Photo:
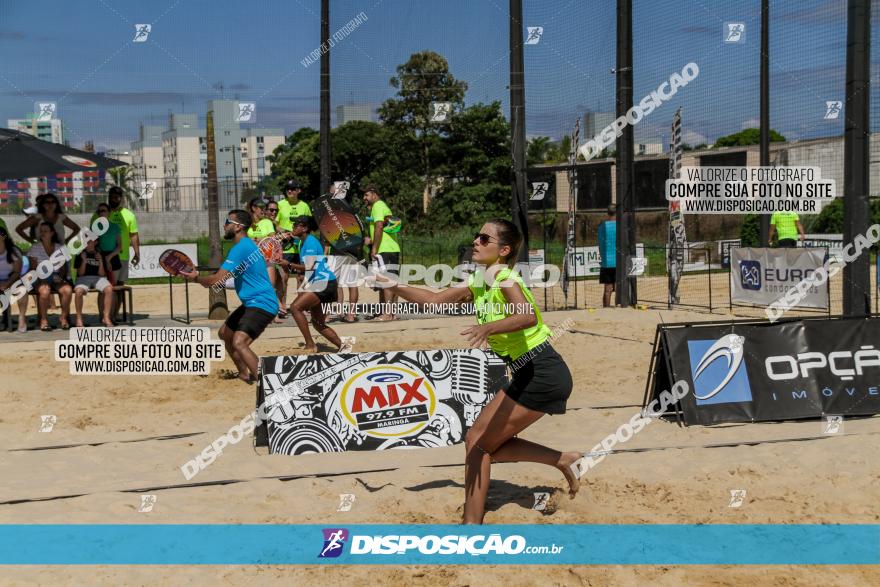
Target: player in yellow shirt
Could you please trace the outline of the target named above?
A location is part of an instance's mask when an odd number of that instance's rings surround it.
[[[383,231],[387,219],[393,215],[391,210],[381,197],[375,185],[368,185],[364,192],[364,201],[370,210],[370,219],[368,233],[365,243],[369,248],[371,263],[380,271],[384,271],[399,275],[400,257],[401,249],[394,236]],[[385,288],[379,290],[380,302],[384,312],[375,319],[381,321],[387,321],[394,320],[394,305],[397,301],[397,293]]]
[[[551,331],[544,323],[531,292],[513,267],[523,236],[514,224],[505,219],[493,219],[486,222],[475,236],[473,260],[481,269],[466,281],[437,292],[397,283],[380,274],[372,278],[378,286],[398,293],[404,299],[420,304],[463,303],[473,300],[478,324],[466,329],[461,333],[472,347],[489,348],[506,360],[512,372],[511,380],[483,409],[465,436],[465,500],[463,518],[465,524],[482,524],[492,462],[534,462],[554,467],[565,476],[572,499],[578,491],[580,482],[572,466],[583,455],[578,452],[562,452],[519,437],[523,431],[546,414],[564,414],[574,385],[571,374],[564,361],[550,344]]]
[[[300,183],[296,180],[289,180],[285,185],[285,197],[277,201],[278,211],[275,219],[277,227],[286,234],[293,231],[293,219],[303,216],[313,216],[308,203],[301,201],[299,197],[302,191]],[[284,239],[283,259],[289,263],[301,264],[298,239],[292,238]],[[281,268],[281,300],[286,309],[287,282],[290,275]],[[302,274],[296,273],[297,287],[301,285],[303,278]]]
[[[778,246],[785,248],[792,248],[796,247],[798,234],[802,243],[805,239],[805,235],[803,226],[799,219],[799,214],[792,212],[777,212],[772,214],[768,241],[768,245],[772,244],[774,233],[778,233]]]
[[[247,230],[247,236],[253,240],[258,245],[264,239],[274,235],[276,231],[274,223],[269,219],[265,217],[265,211],[266,205],[261,198],[252,198],[248,204],[248,211],[251,216],[252,222],[251,226]],[[279,300],[278,318],[286,317],[286,310],[282,304],[281,297],[281,284],[278,278],[278,266],[275,264],[267,264],[267,270],[269,278]],[[276,323],[281,322],[276,319]]]

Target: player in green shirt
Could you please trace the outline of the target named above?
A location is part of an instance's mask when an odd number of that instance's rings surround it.
[[[778,246],[785,248],[792,248],[796,247],[798,234],[802,243],[805,237],[804,228],[800,221],[797,213],[791,212],[777,212],[772,214],[771,218],[769,235],[767,244],[771,245],[775,233],[778,233]]]
[[[487,345],[508,362],[513,373],[510,383],[484,407],[466,435],[464,523],[482,524],[492,462],[537,462],[557,468],[568,480],[570,497],[575,497],[580,481],[571,466],[583,456],[577,452],[560,452],[516,436],[546,414],[563,414],[573,386],[570,370],[548,341],[551,331],[544,324],[531,293],[513,267],[523,235],[509,220],[494,219],[485,223],[474,239],[473,261],[482,268],[467,281],[438,292],[398,284],[379,274],[374,279],[376,285],[397,293],[404,299],[421,304],[462,303],[472,300],[476,307],[478,324],[461,332],[473,347],[483,348]]]
[[[108,196],[108,204],[110,208],[110,222],[119,226],[121,235],[121,248],[119,256],[121,266],[117,280],[117,285],[123,285],[128,278],[129,263],[135,265],[139,264],[140,247],[137,220],[133,212],[123,206],[123,190],[118,186],[114,186],[109,189]],[[134,254],[130,258],[130,248],[134,248]]]
[[[308,203],[298,200],[302,191],[300,183],[296,180],[289,180],[285,185],[285,197],[277,201],[278,209],[276,224],[280,230],[288,233],[293,230],[293,219],[302,216],[313,216]],[[299,249],[299,241],[293,237],[284,240],[283,259],[289,263],[300,264]],[[282,303],[287,307],[286,301],[288,274],[281,267],[281,287]],[[301,286],[303,275],[296,273],[297,287]]]
[[[367,238],[365,238],[365,245],[369,246],[371,263],[377,270],[392,273],[399,276],[400,257],[401,249],[394,236],[383,231],[386,219],[393,215],[391,210],[386,203],[382,200],[377,188],[371,184],[365,188],[364,201],[370,210],[370,219]],[[375,320],[382,321],[394,320],[394,305],[397,301],[397,294],[385,288],[379,290],[380,304],[384,311]]]
[[[263,239],[276,235],[275,225],[271,219],[265,217],[265,213],[266,205],[261,198],[257,197],[249,201],[247,210],[251,216],[252,222],[251,226],[247,230],[247,236],[253,240],[258,246]],[[267,270],[269,278],[279,302],[278,315],[274,323],[281,323],[277,318],[285,318],[287,314],[286,310],[282,304],[281,289],[281,282],[279,278],[279,266],[273,263],[267,263]]]

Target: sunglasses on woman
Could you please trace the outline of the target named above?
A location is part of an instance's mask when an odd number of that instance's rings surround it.
[[[492,241],[494,237],[485,233],[475,233],[474,240],[478,241],[481,246],[486,246]]]
[[[271,207],[266,209],[268,210],[266,211],[273,213],[278,213],[278,208],[275,208]]]

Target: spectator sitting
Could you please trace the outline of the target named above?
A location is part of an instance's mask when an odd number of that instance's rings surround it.
[[[68,321],[72,294],[72,288],[68,277],[69,265],[66,261],[59,270],[53,272],[46,278],[37,278],[34,283],[38,294],[38,308],[41,331],[51,331],[48,321],[48,310],[52,292],[58,293],[61,298],[61,308],[60,325],[63,330],[68,330],[70,326]],[[56,250],[61,248],[58,235],[53,224],[43,221],[39,226],[38,232],[40,239],[28,252],[31,268],[38,269],[40,262],[49,261],[51,256]]]
[[[111,315],[113,304],[113,286],[106,278],[105,261],[101,253],[97,250],[95,240],[89,240],[85,249],[76,257],[77,277],[74,289],[75,294],[76,326],[83,327],[82,313],[84,296],[91,288],[103,294],[99,310],[102,318],[102,323],[109,328],[113,326]]]
[[[0,230],[0,293],[5,292],[17,280],[22,276],[23,268],[23,254],[14,244],[5,225],[1,225]],[[28,295],[20,296],[18,303],[19,309],[18,332],[27,332],[27,313]]]

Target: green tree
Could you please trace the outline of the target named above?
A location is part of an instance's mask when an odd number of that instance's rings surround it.
[[[527,165],[531,166],[545,163],[548,159],[552,145],[549,137],[543,136],[539,136],[531,139],[527,142],[527,149],[526,153]]]
[[[837,198],[829,204],[825,205],[819,215],[812,221],[808,232],[812,232],[822,234],[839,234],[843,233],[844,218],[844,198]],[[880,199],[872,198],[869,202],[870,218],[869,225],[880,223]]]
[[[545,160],[546,163],[563,163],[567,162],[570,155],[571,147],[571,137],[567,134],[558,142],[551,143],[548,148]]]
[[[436,198],[432,201],[428,211],[432,225],[445,228],[452,227],[473,226],[492,216],[509,216],[509,204],[511,195],[510,127],[501,110],[501,103],[496,101],[489,105],[475,104],[456,114],[445,144],[448,158],[444,168],[446,181]]]
[[[144,200],[140,197],[139,191],[134,188],[134,182],[133,167],[125,165],[108,169],[107,173],[113,185],[119,186],[123,191],[126,197],[125,202],[131,209],[136,210],[142,209]],[[94,212],[97,206],[97,202],[104,198],[104,194],[90,195],[87,202],[85,196],[83,202],[83,207],[85,212]]]
[[[760,216],[755,214],[749,214],[745,216],[740,232],[741,245],[744,247],[758,247],[765,246],[765,243],[761,243],[761,237]]]
[[[315,129],[304,127],[287,137],[285,143],[276,148],[267,158],[272,167],[273,190],[283,194],[283,186],[287,181],[294,179],[300,182],[303,188],[303,193],[313,197],[319,195],[323,191],[320,185],[320,168],[319,133]]]
[[[378,111],[381,122],[395,128],[396,132],[406,132],[418,143],[418,171],[424,176],[426,187],[435,183],[433,168],[433,162],[442,157],[440,139],[448,130],[456,112],[462,109],[467,83],[458,80],[450,73],[447,60],[442,56],[432,51],[423,51],[411,55],[407,62],[397,67],[395,76],[390,79],[390,85],[397,89],[397,96],[387,100],[381,105]],[[432,102],[448,102],[452,104],[452,114],[443,121],[432,121]]]
[[[716,147],[739,146],[760,144],[760,129],[756,128],[750,128],[733,134],[718,138],[713,145]],[[770,142],[786,142],[786,138],[774,130],[770,129]]]

